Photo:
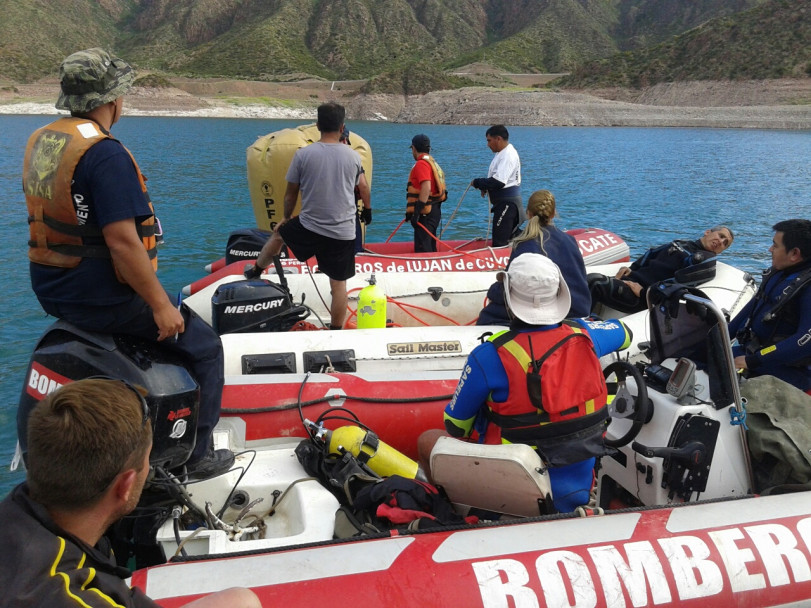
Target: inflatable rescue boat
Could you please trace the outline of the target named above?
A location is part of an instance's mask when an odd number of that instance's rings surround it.
[[[480,238],[466,241],[453,240],[437,242],[437,252],[413,253],[413,242],[366,243],[363,252],[357,253],[355,259],[356,273],[405,272],[473,272],[499,270],[506,268],[511,252],[511,246],[491,247],[488,240]],[[211,275],[204,276],[183,288],[184,295],[191,295],[225,275],[241,275],[246,264],[255,261],[263,245],[269,237],[269,232],[250,228],[235,231],[230,235],[226,247],[226,255],[205,267]],[[623,239],[614,233],[598,228],[567,229],[568,234],[574,237],[587,267],[616,263],[630,261],[629,247]],[[314,258],[302,263],[284,251],[280,261],[286,273],[318,273],[318,265]]]
[[[324,327],[329,321],[329,283],[325,274],[283,275],[286,287],[279,286],[279,275],[268,274],[256,283],[231,275],[224,276],[183,301],[220,332],[225,354],[224,413],[251,413],[246,420],[247,439],[295,435],[301,424],[295,405],[299,400],[308,405],[311,417],[338,406],[352,409],[372,428],[392,430],[383,434],[395,447],[413,458],[416,436],[441,421],[441,412],[455,389],[467,354],[488,335],[505,328],[498,326],[475,326],[475,321],[486,300],[487,291],[495,278],[496,272],[469,272],[407,273],[376,273],[374,282],[385,300],[386,329],[353,329],[342,331],[287,331],[282,335],[277,331],[294,326],[300,319],[310,327]],[[700,286],[704,294],[732,316],[754,295],[754,284],[746,274],[719,261],[714,278]],[[650,340],[648,310],[629,315],[607,310],[604,319],[620,318],[633,335],[632,344],[621,355],[632,362],[644,358],[642,347]],[[347,282],[349,305],[347,327],[357,327],[359,303],[371,277],[358,275]],[[594,271],[614,275],[619,265],[595,266]],[[406,426],[399,423],[403,415],[410,421]],[[605,356],[605,366],[613,359]]]
[[[467,298],[480,304],[495,273],[464,273],[465,286],[455,282],[461,273],[377,275],[377,287],[386,291],[387,313],[418,301],[396,326],[338,331],[283,331],[301,323],[316,326],[324,287],[319,274],[271,276],[254,282],[223,278],[185,301],[221,331],[226,359],[222,417],[215,432],[215,445],[237,453],[234,469],[214,479],[190,482],[178,470],[194,442],[175,434],[178,416],[190,416],[186,428],[194,428],[194,383],[180,363],[125,339],[84,334],[60,322],[39,341],[22,396],[92,374],[117,375],[146,387],[156,435],[151,460],[159,474],[139,510],[153,532],[144,553],[130,556],[139,567],[131,582],[168,608],[234,585],[251,587],[266,605],[304,606],[325,595],[339,604],[462,606],[735,606],[801,605],[811,597],[811,492],[805,491],[758,497],[740,391],[723,314],[739,309],[754,293],[747,275],[719,262],[715,278],[696,289],[670,289],[644,311],[623,318],[635,335],[630,355],[608,356],[603,362],[612,390],[608,438],[618,452],[602,459],[592,500],[574,513],[554,513],[548,473],[537,454],[523,445],[483,446],[450,439],[439,441],[429,457],[434,481],[461,522],[407,525],[378,518],[374,525],[359,521],[346,492],[353,482],[377,484],[376,476],[418,484],[417,439],[424,430],[442,427],[442,410],[456,385],[465,356],[492,327],[472,327]],[[365,459],[369,474],[349,474],[344,485],[324,482],[303,465],[301,445],[322,451],[326,459]],[[259,313],[261,318],[227,318],[228,305],[237,316]],[[359,291],[350,296],[357,312]],[[599,269],[612,275],[616,266]]]
[[[322,596],[339,605],[514,606],[800,606],[811,600],[811,491],[757,497],[743,417],[744,409],[722,310],[701,292],[687,289],[671,292],[647,311],[648,357],[634,365],[621,364],[608,435],[618,452],[602,459],[593,500],[575,513],[549,513],[549,477],[537,454],[521,446],[476,446],[451,439],[437,443],[430,458],[434,479],[459,513],[503,511],[477,523],[410,529],[403,524],[344,536],[346,507],[335,488],[326,486],[306,472],[296,455],[298,445],[328,443],[341,453],[324,429],[356,428],[360,441],[354,452],[368,451],[375,459],[414,422],[405,406],[387,425],[362,419],[364,429],[352,425],[348,400],[340,399],[325,416],[317,416],[307,403],[314,375],[301,377],[297,402],[291,404],[299,425],[276,435],[255,433],[250,410],[225,414],[216,432],[217,447],[228,447],[238,453],[236,467],[224,476],[191,485],[178,499],[182,512],[175,525],[170,518],[157,531],[157,541],[169,563],[135,571],[131,581],[167,608],[233,585],[251,587],[266,605],[306,606]],[[398,329],[308,333],[362,336],[367,331],[387,336]],[[406,477],[417,475],[416,463],[394,461]],[[424,378],[412,375],[412,394],[420,391]],[[353,450],[351,434],[343,437],[347,450]],[[375,376],[360,372],[359,381]]]

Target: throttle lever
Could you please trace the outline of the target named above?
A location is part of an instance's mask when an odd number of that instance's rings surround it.
[[[631,446],[634,451],[648,458],[659,458],[685,461],[694,466],[700,465],[704,461],[706,454],[706,447],[701,441],[691,441],[678,448],[670,447],[648,447],[638,442],[634,441]]]

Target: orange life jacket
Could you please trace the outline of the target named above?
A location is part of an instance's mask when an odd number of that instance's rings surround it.
[[[72,199],[71,186],[75,169],[83,155],[96,143],[112,136],[102,131],[94,121],[73,117],[64,117],[34,132],[29,139],[25,153],[23,171],[23,186],[28,212],[29,234],[29,259],[34,263],[65,268],[75,268],[83,258],[111,258],[110,251],[104,244],[87,246],[82,237],[104,237],[98,225],[81,224]],[[148,195],[145,178],[130,153],[140,184],[153,214],[135,227],[151,260],[153,268],[157,271],[157,257],[154,209]],[[118,281],[125,282],[117,269]]]
[[[432,185],[436,184],[436,190],[432,189],[427,202],[422,206],[421,215],[426,215],[432,211],[432,204],[438,204],[447,200],[447,192],[444,172],[432,156],[427,154],[423,154],[418,157],[417,163],[422,160],[427,162],[431,168],[433,176]],[[409,178],[406,198],[407,202],[406,211],[413,214],[419,201],[420,189],[414,187]]]
[[[509,383],[509,396],[505,402],[492,401],[492,395],[487,402],[489,423],[484,443],[525,443],[537,448],[556,464],[571,463],[593,456],[602,455],[602,440],[608,419],[607,402],[607,390],[601,367],[590,338],[581,328],[564,324],[557,328],[534,332],[505,331],[490,338],[504,367]],[[548,447],[554,444],[559,454],[548,454]],[[576,444],[566,445],[565,439],[570,436]]]

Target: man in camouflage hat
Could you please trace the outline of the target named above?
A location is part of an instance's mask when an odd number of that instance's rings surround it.
[[[60,66],[61,93],[55,106],[72,113],[36,131],[29,139],[24,159],[23,184],[28,211],[30,235],[29,246],[30,272],[33,289],[44,310],[85,330],[132,335],[161,342],[165,348],[182,356],[190,365],[201,389],[196,446],[187,466],[195,477],[208,477],[229,469],[235,457],[228,450],[213,451],[212,432],[219,418],[223,380],[223,353],[220,339],[210,326],[185,307],[176,306],[156,276],[157,263],[154,210],[146,188],[146,181],[130,152],[110,134],[110,129],[121,117],[124,93],[131,87],[135,75],[130,65],[101,48],[92,48],[69,55]]]
[[[134,80],[134,71],[129,64],[99,48],[94,48],[74,53],[66,58],[60,67],[60,78],[61,92],[56,104],[56,109],[67,110],[74,114],[85,114],[98,107],[121,98],[130,88]]]

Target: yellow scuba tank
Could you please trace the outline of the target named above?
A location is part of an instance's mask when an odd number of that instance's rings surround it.
[[[425,476],[417,463],[382,441],[372,432],[357,426],[349,425],[326,432],[325,440],[330,454],[341,454],[340,448],[351,453],[360,460],[367,456],[366,465],[383,478],[394,475],[414,479],[426,480]]]
[[[371,274],[368,285],[361,290],[358,297],[357,314],[357,329],[378,328],[385,328],[387,320],[387,300],[386,295],[381,287],[376,282],[375,275]]]

